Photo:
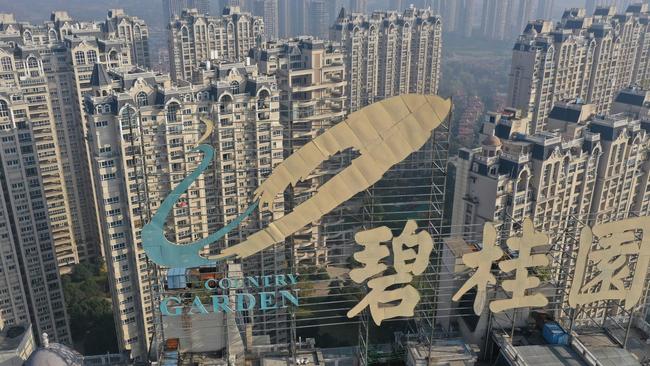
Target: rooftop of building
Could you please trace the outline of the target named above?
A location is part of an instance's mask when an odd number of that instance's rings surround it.
[[[575,351],[568,347],[563,345],[532,345],[528,346],[522,346],[514,347],[519,358],[528,365],[549,366],[585,366],[590,365],[582,359]]]
[[[39,348],[29,356],[24,365],[25,366],[83,366],[83,356],[76,351],[64,345],[57,343],[49,343],[47,334],[43,334],[43,346]]]
[[[620,103],[627,104],[639,107],[647,106],[650,102],[650,93],[642,88],[633,86],[620,91],[615,98],[614,102]]]
[[[559,366],[578,366],[598,364],[604,366],[640,366],[639,357],[621,347],[601,331],[595,331],[585,336],[581,335],[571,340],[566,333],[566,342],[550,343],[535,326],[525,328],[516,328],[511,343],[508,335],[497,334],[496,338],[501,346],[503,356],[511,360],[519,360],[528,365]]]
[[[570,8],[565,10],[559,22],[555,23],[543,20],[534,20],[529,22],[515,44],[515,49],[525,51],[536,48],[546,49],[554,42],[564,42],[568,40],[579,42],[587,41],[594,37],[598,38],[603,37],[617,29],[616,25],[634,18],[639,19],[647,19],[649,10],[648,4],[635,3],[629,6],[623,12],[613,6],[600,6],[595,9],[593,14],[587,14],[584,8]]]
[[[25,336],[31,332],[31,327],[28,325],[15,325],[5,327],[0,333],[0,351],[14,350],[21,344]]]
[[[427,365],[444,365],[460,363],[463,364],[476,362],[477,356],[470,346],[460,339],[448,339],[435,341],[431,346],[427,343],[422,343],[408,342],[405,346],[408,357],[414,360],[417,364],[428,361]]]
[[[570,123],[583,123],[593,115],[593,109],[591,105],[585,104],[581,98],[574,100],[556,103],[547,118]]]
[[[600,360],[610,360],[609,365],[615,366],[639,365],[639,362],[650,363],[650,332],[650,325],[644,320],[635,316],[626,338],[627,327],[622,327],[611,323],[610,326],[597,328],[593,327],[577,328],[578,339],[582,345]],[[621,346],[625,343],[625,349]]]

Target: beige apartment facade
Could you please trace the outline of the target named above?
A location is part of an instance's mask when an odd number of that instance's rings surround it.
[[[540,20],[529,22],[515,44],[513,51],[508,98],[508,105],[525,111],[531,117],[530,134],[547,130],[547,119],[555,102],[570,99],[580,99],[595,106],[597,113],[607,114],[615,96],[618,91],[635,83],[641,85],[647,82],[647,62],[648,44],[644,31],[647,27],[648,5],[631,5],[631,6],[617,14],[615,7],[597,7],[593,14],[587,14],[584,9],[576,8],[566,10],[557,26],[550,21]]]
[[[189,243],[215,232],[240,215],[252,204],[255,190],[261,182],[282,159],[282,130],[279,121],[277,90],[275,78],[257,74],[257,70],[242,63],[212,65],[208,63],[194,70],[195,84],[180,86],[173,84],[168,77],[141,70],[119,72],[106,70],[97,66],[91,80],[93,91],[85,96],[86,110],[89,114],[92,168],[102,234],[107,261],[121,349],[130,350],[132,358],[145,360],[160,321],[157,306],[161,284],[154,282],[165,272],[155,272],[147,261],[141,245],[141,229],[170,191],[197,167],[203,157],[192,150],[209,127],[202,121],[209,121],[214,128],[206,143],[214,147],[216,157],[209,168],[176,205],[169,219],[166,234],[177,243]],[[214,252],[244,240],[246,236],[284,214],[283,197],[278,197],[268,210],[258,212],[205,251]],[[261,274],[274,273],[285,266],[284,252],[278,248],[260,253],[244,271]],[[256,330],[274,332],[287,327],[277,324],[285,315],[259,313],[251,316]]]
[[[169,52],[171,63],[171,74],[174,81],[191,79],[193,69],[199,66],[201,62],[216,59],[228,61],[241,61],[248,55],[248,51],[258,43],[264,36],[265,32],[264,21],[262,17],[258,17],[242,11],[237,6],[225,8],[223,14],[219,16],[209,16],[198,12],[194,9],[187,9],[169,23]]]
[[[351,16],[342,11],[330,32],[330,39],[340,43],[345,57],[348,106],[352,112],[376,101],[393,96],[407,93],[436,94],[439,86],[442,44],[442,20],[428,9],[409,8],[402,13],[392,12],[375,12],[371,14],[352,13]]]

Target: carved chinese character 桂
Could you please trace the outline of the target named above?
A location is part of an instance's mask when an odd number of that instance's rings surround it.
[[[510,272],[515,271],[515,280],[505,280],[502,285],[503,289],[512,293],[512,298],[495,300],[490,305],[491,312],[500,312],[505,310],[528,307],[541,307],[548,304],[548,299],[543,295],[539,293],[530,295],[525,293],[530,289],[535,288],[541,283],[538,277],[528,275],[528,268],[547,266],[550,262],[545,254],[533,254],[532,252],[535,247],[547,245],[549,241],[548,236],[540,232],[535,231],[531,220],[528,218],[523,221],[523,232],[521,237],[511,237],[507,240],[507,244],[510,249],[518,251],[518,257],[500,262],[498,267],[504,272]]]
[[[548,235],[535,231],[531,219],[525,219],[523,223],[523,231],[521,236],[515,236],[507,239],[508,248],[519,253],[517,257],[499,262],[499,267],[502,272],[515,272],[514,279],[504,280],[502,286],[505,291],[512,294],[511,298],[494,300],[489,307],[492,312],[501,312],[505,310],[535,306],[540,307],[548,304],[548,299],[541,294],[529,294],[528,292],[539,285],[540,281],[537,277],[529,275],[528,269],[548,265],[549,261],[545,254],[533,254],[533,248],[548,244]],[[465,265],[476,270],[473,274],[451,299],[456,302],[473,287],[478,288],[474,304],[474,312],[479,316],[482,312],[486,302],[488,285],[497,285],[497,280],[491,272],[493,263],[503,256],[503,251],[496,242],[496,231],[492,223],[485,223],[483,233],[483,249],[478,252],[466,254],[462,258]]]
[[[474,274],[465,283],[452,298],[453,301],[458,302],[464,294],[468,292],[471,288],[476,287],[477,291],[473,307],[475,314],[480,315],[483,311],[487,295],[487,289],[488,285],[496,285],[497,282],[495,276],[491,273],[491,269],[494,262],[503,256],[503,252],[498,246],[496,240],[496,231],[494,227],[491,223],[485,223],[483,231],[483,248],[481,251],[465,254],[462,259],[465,265],[475,270]]]

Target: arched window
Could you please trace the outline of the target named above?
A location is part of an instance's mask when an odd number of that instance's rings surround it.
[[[189,42],[189,32],[187,28],[187,27],[182,26],[181,31],[182,42]]]
[[[75,52],[75,63],[78,65],[85,64],[85,56],[84,52],[80,51],[76,51],[78,52]]]
[[[50,42],[54,42],[58,39],[56,31],[54,29],[50,29],[48,32],[48,37]]]
[[[27,31],[25,31],[23,35],[25,41],[27,42],[31,42],[32,40],[32,36],[31,32]]]
[[[110,51],[109,55],[109,59],[112,61],[116,61],[118,60],[118,56],[116,51],[115,50],[111,50],[113,51]]]
[[[36,58],[32,57],[30,57],[29,59],[28,57],[27,64],[28,68],[38,68],[38,62]]]
[[[259,92],[258,97],[258,109],[264,109],[269,108],[270,93],[265,89],[264,89]]]
[[[232,104],[233,100],[231,99],[233,98],[226,94],[220,98],[220,112],[223,113],[231,113],[232,111]]]
[[[240,85],[239,82],[235,81],[232,81],[230,85],[230,89],[232,94],[239,94]]]
[[[144,92],[139,92],[136,97],[136,101],[138,106],[147,106],[148,104],[148,97],[146,93]]]
[[[9,110],[7,102],[3,100],[0,100],[0,117],[9,117]]]
[[[178,103],[170,103],[167,108],[167,121],[169,122],[173,122],[177,121],[177,117],[180,107]]]
[[[109,104],[104,104],[104,112],[106,113],[110,113],[111,111],[111,105]]]
[[[94,50],[89,50],[87,54],[87,59],[89,64],[93,64],[97,62],[97,52]]]
[[[98,105],[96,108],[96,110],[98,114],[102,114],[103,112],[103,107],[102,105]]]
[[[126,129],[133,128],[137,127],[137,118],[136,111],[131,107],[128,106],[124,108],[120,114],[120,121],[122,128],[122,129]]]
[[[12,59],[10,57],[6,56],[7,57],[2,57],[2,59],[0,59],[0,63],[3,71],[12,71],[13,67],[12,63]]]

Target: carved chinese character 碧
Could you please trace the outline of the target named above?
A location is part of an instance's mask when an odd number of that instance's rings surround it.
[[[429,257],[433,249],[433,240],[426,231],[416,232],[417,226],[415,221],[409,219],[400,235],[393,238],[390,229],[386,227],[382,227],[358,233],[354,237],[358,244],[364,246],[364,250],[354,254],[354,258],[366,266],[350,271],[350,277],[354,282],[359,283],[369,279],[368,286],[371,290],[360,302],[347,313],[348,318],[354,317],[368,306],[372,317],[376,324],[380,325],[383,320],[401,316],[412,316],[420,298],[418,291],[410,284],[414,275],[420,275],[425,271],[429,263]],[[390,251],[387,245],[380,244],[391,240],[394,259],[394,266],[395,274],[375,277],[387,270],[389,266],[379,262],[390,255]],[[407,285],[397,288],[387,289],[396,285]]]

